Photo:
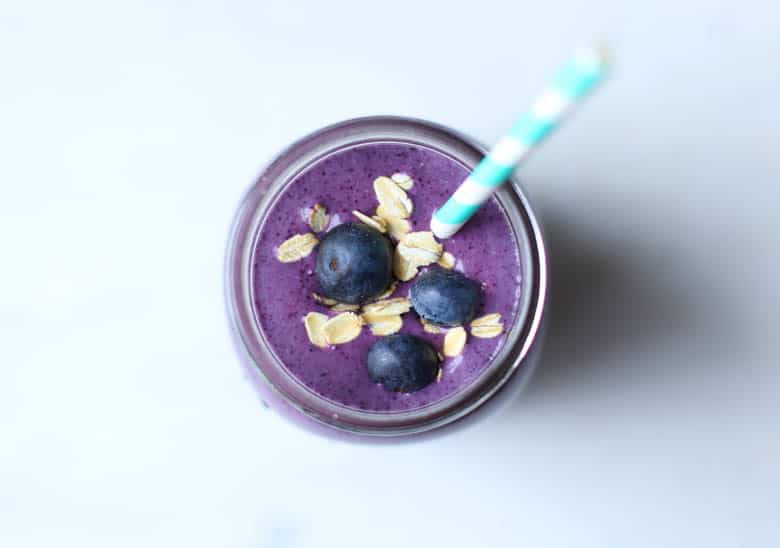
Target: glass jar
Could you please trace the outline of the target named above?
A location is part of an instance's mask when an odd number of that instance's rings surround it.
[[[522,267],[521,298],[514,324],[507,327],[507,337],[501,349],[486,368],[471,384],[441,401],[418,409],[395,412],[378,412],[354,409],[331,401],[310,390],[288,372],[269,347],[258,322],[254,306],[252,274],[257,235],[265,217],[279,195],[298,174],[329,155],[346,148],[368,143],[402,143],[433,149],[472,170],[485,154],[485,149],[470,139],[448,128],[422,120],[383,116],[353,119],[318,130],[294,143],[279,154],[269,163],[240,202],[228,240],[225,275],[227,308],[232,334],[247,374],[265,404],[300,425],[321,434],[358,440],[403,440],[446,431],[482,418],[519,393],[533,371],[539,352],[548,280],[545,248],[540,227],[515,178],[496,192],[495,196],[509,219],[520,253]]]

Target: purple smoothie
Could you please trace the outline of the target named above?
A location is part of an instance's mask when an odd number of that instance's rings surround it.
[[[380,412],[406,411],[435,403],[456,393],[470,384],[485,370],[505,341],[505,334],[491,339],[470,338],[460,356],[444,359],[441,380],[416,392],[407,394],[391,392],[370,381],[366,368],[367,351],[377,339],[367,327],[355,341],[327,349],[320,349],[309,342],[302,320],[309,311],[334,314],[313,299],[311,293],[319,291],[315,270],[316,251],[301,261],[286,264],[277,261],[275,251],[279,244],[294,234],[310,231],[307,222],[309,208],[318,203],[324,204],[331,215],[330,229],[342,222],[353,221],[352,209],[372,215],[378,205],[372,183],[377,176],[403,172],[414,178],[414,188],[407,192],[415,205],[411,221],[413,231],[429,230],[428,224],[432,214],[469,174],[467,168],[451,158],[431,149],[407,144],[361,144],[327,156],[293,179],[270,210],[260,230],[253,261],[254,303],[259,324],[270,347],[289,373],[311,391],[333,402],[357,409]],[[483,302],[479,315],[496,312],[502,315],[506,334],[516,319],[522,275],[518,246],[507,218],[497,202],[491,199],[456,236],[444,242],[445,249],[457,257],[456,269],[483,284]],[[445,334],[431,334],[424,331],[414,311],[404,315],[403,332],[421,336],[441,351]],[[412,282],[400,284],[392,297],[407,295]]]

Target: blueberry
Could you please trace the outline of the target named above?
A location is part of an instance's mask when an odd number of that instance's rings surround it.
[[[480,284],[457,271],[435,268],[417,277],[410,291],[412,305],[419,316],[429,322],[446,326],[455,326],[464,324],[473,319],[476,315],[480,305],[481,295],[481,288]]]
[[[343,303],[361,304],[379,295],[387,289],[392,279],[392,248],[389,240],[382,234],[370,226],[360,223],[344,223],[330,230],[322,240],[317,249],[316,273],[323,295]]]
[[[435,349],[426,341],[416,336],[401,333],[381,338],[375,342],[369,351],[367,361],[368,372],[372,381],[382,384],[386,390],[404,392],[413,392],[421,389],[429,384],[437,377],[439,370],[439,358]]]

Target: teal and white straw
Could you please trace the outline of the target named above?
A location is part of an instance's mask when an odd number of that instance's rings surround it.
[[[549,86],[536,101],[530,110],[521,117],[507,135],[501,138],[443,206],[435,212],[431,222],[431,230],[440,239],[450,238],[472,217],[497,188],[509,178],[513,171],[544,138],[558,125],[562,118],[605,77],[608,63],[604,48],[591,47],[578,50]]]

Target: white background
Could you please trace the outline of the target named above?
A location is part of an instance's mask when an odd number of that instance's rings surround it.
[[[0,16],[0,545],[11,547],[351,547],[442,546],[605,547],[776,546],[780,541],[780,389],[778,323],[780,136],[780,13],[767,2],[671,1],[362,2],[265,0],[257,2],[3,2]],[[595,37],[608,37],[618,57],[614,79],[523,168],[525,185],[549,230],[554,294],[548,350],[526,397],[500,418],[437,441],[397,447],[352,446],[318,439],[264,411],[243,379],[228,338],[221,294],[223,245],[234,206],[265,161],[290,141],[324,124],[360,115],[385,113],[418,116],[451,125],[489,143],[505,130],[574,47]]]

